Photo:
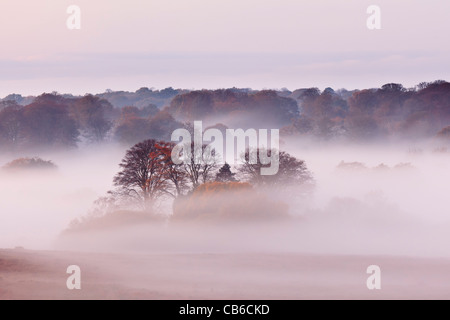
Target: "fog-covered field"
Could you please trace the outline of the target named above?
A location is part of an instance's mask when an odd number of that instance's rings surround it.
[[[114,147],[94,147],[81,150],[63,151],[55,153],[44,153],[38,155],[46,160],[51,160],[59,167],[54,171],[45,171],[27,170],[20,172],[8,172],[1,169],[0,190],[1,195],[0,208],[0,247],[10,247],[21,246],[32,249],[53,249],[54,242],[60,232],[65,229],[72,219],[87,213],[96,199],[111,188],[112,178],[118,168],[118,164],[123,155],[124,150]],[[37,154],[0,155],[2,165],[14,159],[23,156],[33,157]]]
[[[181,254],[107,254],[52,251],[0,250],[0,299],[192,299],[196,300],[221,299],[449,299],[448,289],[450,260],[441,258],[414,258],[389,256],[323,255],[288,253]],[[375,263],[382,268],[381,290],[368,290],[366,286],[366,267]],[[67,266],[75,262],[81,267],[81,290],[68,290],[65,285],[68,276],[65,272]]]
[[[449,256],[450,252],[445,245],[449,239],[447,229],[450,225],[448,212],[449,204],[446,188],[450,174],[450,153],[429,146],[401,144],[384,146],[380,145],[317,145],[287,141],[282,147],[298,158],[305,161],[315,180],[314,190],[306,196],[298,196],[302,190],[291,189],[287,191],[263,190],[266,198],[288,204],[289,221],[279,221],[247,223],[206,224],[193,222],[183,224],[170,221],[162,223],[106,228],[64,237],[60,236],[72,220],[86,215],[92,208],[93,202],[112,188],[112,180],[126,149],[116,146],[88,147],[70,151],[38,155],[45,159],[51,159],[59,168],[53,172],[2,172],[0,186],[1,197],[0,210],[0,248],[23,247],[29,249],[58,249],[145,252],[298,252],[348,254],[386,254],[416,256]],[[163,214],[169,217],[171,213],[171,203],[162,206]],[[1,163],[9,162],[13,157],[2,156]]]

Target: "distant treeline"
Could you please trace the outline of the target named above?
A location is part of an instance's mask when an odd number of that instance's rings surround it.
[[[342,89],[336,91],[330,88],[321,91],[316,88],[277,91],[273,90],[229,89],[193,91],[169,88],[162,90],[142,88],[135,92],[111,91],[95,95],[76,96],[45,93],[35,98],[12,94],[0,100],[0,145],[3,150],[19,150],[23,148],[50,147],[74,147],[83,143],[97,143],[105,141],[115,141],[129,145],[148,138],[169,140],[173,129],[188,126],[193,120],[201,120],[210,125],[221,123],[218,128],[280,128],[283,136],[299,136],[330,140],[334,139],[368,141],[377,139],[396,138],[418,139],[438,136],[447,139],[450,135],[450,83],[441,80],[429,83],[422,83],[413,88],[406,89],[400,84],[386,84],[380,88],[349,91]]]

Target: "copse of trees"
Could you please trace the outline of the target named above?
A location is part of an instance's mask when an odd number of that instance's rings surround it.
[[[107,195],[95,201],[93,210],[85,218],[77,219],[70,224],[68,231],[82,231],[107,227],[113,227],[129,223],[161,223],[165,220],[158,212],[155,204],[162,200],[173,199],[173,213],[170,217],[170,221],[192,221],[212,223],[273,221],[278,221],[289,218],[288,205],[274,197],[268,197],[265,190],[260,191],[260,187],[270,185],[280,187],[284,184],[292,186],[312,181],[312,176],[308,170],[304,161],[296,159],[285,152],[281,152],[279,173],[270,182],[263,179],[253,170],[251,175],[241,176],[243,180],[238,181],[227,162],[221,166],[210,159],[204,159],[193,168],[190,162],[177,164],[172,161],[172,153],[176,144],[160,140],[148,139],[136,144],[127,151],[120,164],[121,170],[114,176],[113,181],[116,188]],[[247,172],[250,164],[243,163],[238,169],[238,173]],[[193,145],[190,153],[194,153]],[[201,151],[205,151],[205,145]]]
[[[301,117],[294,118],[296,129],[317,137],[328,139],[340,133],[342,129],[343,122],[348,113],[348,103],[334,91],[331,89],[326,90],[321,93],[317,88],[311,88],[301,93],[298,98],[301,112]]]
[[[89,95],[79,98],[69,98],[56,94],[44,94],[35,98],[32,103],[25,106],[9,101],[0,111],[0,145],[10,150],[36,148],[42,147],[59,148],[76,147],[82,137],[90,142],[102,142],[111,128],[114,118],[114,111],[109,102]]]
[[[156,200],[166,197],[175,198],[191,194],[201,186],[211,182],[230,183],[238,182],[228,163],[220,166],[213,154],[211,159],[203,157],[199,163],[194,162],[194,155],[190,160],[176,165],[172,160],[172,154],[175,144],[156,140],[150,139],[138,143],[128,150],[120,165],[121,171],[114,177],[113,181],[116,188],[111,194],[120,201],[131,202],[147,209],[151,209]],[[281,188],[289,186],[302,185],[312,183],[313,179],[304,161],[299,160],[285,152],[280,152],[278,173],[272,176],[262,176],[260,172],[261,163],[251,164],[248,160],[248,151],[245,160],[238,168],[242,181],[258,187],[267,186]],[[191,147],[191,154],[195,153],[194,144],[185,147]],[[201,153],[205,151],[206,146],[202,147]]]
[[[183,125],[175,120],[172,115],[166,111],[161,111],[155,104],[148,104],[142,107],[128,106],[121,109],[114,108],[109,101],[89,94],[81,97],[66,96],[55,93],[47,94],[45,93],[33,99],[31,103],[24,106],[19,104],[14,100],[0,101],[0,146],[5,150],[11,150],[35,148],[60,148],[75,147],[82,143],[101,143],[111,138],[117,141],[128,145],[132,145],[140,141],[151,138],[168,140],[172,131]]]
[[[450,83],[442,80],[429,83],[422,83],[413,88],[406,89],[401,84],[389,83],[379,88],[348,91],[344,89],[335,91],[331,87],[321,91],[317,88],[298,89],[292,92],[287,90],[277,91],[271,90],[229,89],[192,91],[171,89],[157,90],[142,88],[134,92],[106,92],[102,94],[77,97],[68,94],[46,93],[36,97],[23,97],[14,93],[0,100],[0,146],[4,152],[35,148],[56,148],[75,147],[83,143],[100,143],[111,140],[130,146],[147,139],[163,140],[168,141],[173,130],[184,127],[186,122],[203,119],[207,124],[220,123],[219,128],[222,132],[226,128],[281,128],[282,136],[305,136],[325,140],[368,141],[376,139],[397,138],[415,139],[420,138],[442,137],[441,130],[450,126]]]
[[[25,138],[25,119],[23,107],[13,103],[5,107],[0,111],[0,146],[9,150],[13,150],[17,149]]]
[[[281,130],[284,135],[303,135],[325,139],[343,138],[351,140],[367,141],[377,139],[392,138],[429,138],[434,136],[442,129],[450,125],[450,83],[440,80],[430,83],[422,83],[413,88],[406,89],[401,84],[391,83],[385,84],[381,88],[358,90],[351,92],[345,91],[335,92],[331,90],[326,90],[322,92],[316,88],[295,91],[292,95],[298,102],[300,107],[300,116],[292,119],[292,123]]]
[[[126,144],[133,144],[148,138],[160,140],[161,139],[170,140],[170,136],[173,131],[183,126],[181,122],[176,121],[172,115],[166,110],[159,110],[157,111],[152,108],[147,117],[142,115],[146,113],[144,110],[133,107],[126,107],[121,110],[121,114],[116,123],[115,134],[115,139],[119,142]]]
[[[135,201],[137,203],[146,208],[151,208],[155,201],[160,198],[166,196],[175,198],[195,189],[201,184],[212,180],[212,170],[218,165],[214,162],[203,160],[199,163],[194,163],[194,161],[178,164],[173,163],[171,156],[174,144],[163,141],[158,141],[153,139],[149,139],[138,143],[128,150],[120,165],[121,170],[113,179],[114,184],[117,188],[113,194],[120,199]]]
[[[96,95],[98,98],[107,100],[116,108],[120,109],[127,106],[134,106],[140,109],[142,109],[149,105],[154,105],[160,108],[169,104],[172,98],[180,94],[187,92],[187,90],[178,89],[174,89],[171,87],[160,90],[151,89],[146,87],[142,87],[134,92],[118,91],[106,90],[106,92]]]
[[[5,98],[1,99],[0,100],[0,109],[1,109],[3,104],[6,103],[12,103],[24,106],[29,104],[33,102],[35,98],[36,97],[31,96],[25,97],[19,94],[14,94],[14,93],[6,96]]]
[[[33,103],[23,108],[24,124],[22,127],[25,138],[25,144],[30,146],[43,145],[53,147],[69,146],[71,147],[76,146],[77,140],[80,134],[75,120],[70,117],[68,104],[65,103],[65,99],[60,96],[49,94],[45,94],[36,98]]]
[[[266,127],[270,128],[279,127],[289,124],[291,120],[299,115],[298,105],[294,99],[280,96],[275,90],[264,90],[255,92],[232,89],[221,89],[219,90],[208,90],[194,91],[176,96],[171,102],[167,110],[177,119],[182,119],[186,121],[202,120],[209,121],[221,120],[230,126],[235,126],[243,128],[248,127]]]

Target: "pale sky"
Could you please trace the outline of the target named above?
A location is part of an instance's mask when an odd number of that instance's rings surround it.
[[[0,98],[10,93],[37,94],[54,91],[78,94],[102,92],[106,89],[135,91],[142,86],[160,88],[171,87],[192,89],[234,87],[271,88],[329,87],[350,89],[380,86],[388,82],[401,82],[407,87],[421,82],[439,79],[450,80],[449,38],[450,30],[450,2],[446,0],[258,0],[69,0],[0,0]],[[66,27],[67,7],[74,4],[81,8],[81,30],[70,30]],[[365,12],[369,5],[378,5],[381,9],[381,30],[369,30],[365,24],[369,15]]]

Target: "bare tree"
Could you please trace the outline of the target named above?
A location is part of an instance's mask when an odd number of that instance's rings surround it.
[[[171,143],[159,142],[156,146],[159,154],[158,158],[160,162],[163,173],[167,179],[173,183],[173,191],[167,191],[175,198],[181,195],[183,195],[188,187],[187,183],[188,181],[188,177],[186,173],[183,169],[184,165],[183,163],[179,164],[175,164],[172,160],[172,151],[175,144]]]
[[[214,149],[210,154],[208,151],[208,146],[203,144],[201,148],[194,148],[194,143],[191,143],[190,147],[191,149],[191,155],[190,159],[185,159],[184,166],[184,170],[187,176],[191,183],[193,191],[201,184],[210,181],[214,180],[214,171],[219,167],[217,156]]]

